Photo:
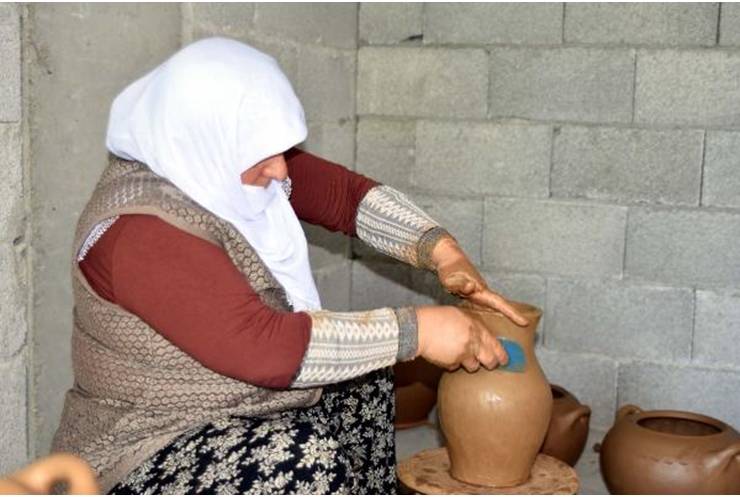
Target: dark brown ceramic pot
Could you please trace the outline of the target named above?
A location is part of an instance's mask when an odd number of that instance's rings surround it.
[[[444,372],[440,381],[437,405],[441,428],[445,437],[451,465],[451,476],[461,481],[481,485],[499,487],[515,486],[527,480],[548,428],[552,406],[551,390],[534,354],[535,329],[541,316],[541,310],[527,304],[512,302],[513,306],[530,321],[527,327],[519,327],[501,313],[480,309],[465,303],[460,307],[473,318],[481,321],[494,336],[515,342],[522,348],[526,364],[520,373],[501,369],[487,370],[482,368],[473,374],[460,369],[453,372]]]
[[[437,402],[437,388],[443,370],[419,357],[411,361],[395,364],[394,369],[395,403],[396,403],[395,426],[400,429],[408,428],[427,423],[429,414]]]
[[[582,453],[588,437],[591,410],[588,406],[581,404],[574,395],[562,387],[555,385],[551,385],[551,390],[553,397],[553,407],[551,419],[547,434],[541,450],[542,453],[555,457],[574,467]]]
[[[605,482],[611,493],[622,494],[740,494],[740,434],[730,426],[714,418],[689,412],[665,410],[643,411],[636,406],[626,405],[618,411],[614,425],[606,435],[600,450],[600,463]]]

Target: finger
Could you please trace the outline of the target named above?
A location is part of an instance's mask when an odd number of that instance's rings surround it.
[[[525,326],[529,324],[529,321],[523,316],[509,303],[502,297],[489,289],[484,289],[469,296],[470,300],[477,304],[486,306],[498,310],[510,319],[515,323],[521,326]]]
[[[467,372],[472,373],[476,372],[479,368],[480,367],[480,363],[474,358],[465,358],[467,359],[463,360],[462,365],[465,369]]]
[[[506,365],[509,359],[506,350],[502,344],[498,339],[494,339],[495,344],[494,345],[494,353],[498,359],[498,363],[502,365]]]
[[[482,336],[482,343],[479,354],[476,356],[480,363],[489,370],[494,368],[500,363],[500,359],[497,353],[497,349],[498,341],[488,333],[484,332]]]

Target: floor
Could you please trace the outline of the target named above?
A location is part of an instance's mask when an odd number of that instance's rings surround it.
[[[594,451],[594,445],[603,440],[604,432],[592,430],[583,453],[575,468],[581,483],[580,494],[589,494],[606,495],[608,492],[600,475],[598,459],[598,453]],[[430,425],[396,431],[396,453],[399,461],[408,457],[424,449],[438,447],[442,444],[437,428],[431,422]],[[435,419],[433,412],[429,419]]]

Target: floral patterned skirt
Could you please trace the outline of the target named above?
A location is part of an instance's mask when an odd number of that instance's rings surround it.
[[[315,406],[291,410],[264,417],[232,417],[207,424],[184,433],[134,470],[111,490],[112,494],[396,494],[393,379],[391,368],[385,368],[356,379],[325,387],[319,402]]]

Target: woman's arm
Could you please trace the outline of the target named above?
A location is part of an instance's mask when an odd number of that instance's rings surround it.
[[[358,313],[337,313],[325,311],[295,313],[278,311],[264,304],[224,251],[210,243],[176,228],[155,216],[141,215],[124,215],[119,218],[94,245],[80,265],[82,271],[100,296],[120,305],[141,318],[171,342],[213,371],[256,385],[275,388],[316,386],[349,379],[402,360],[413,358],[417,352],[415,315],[412,310],[387,308]]]

